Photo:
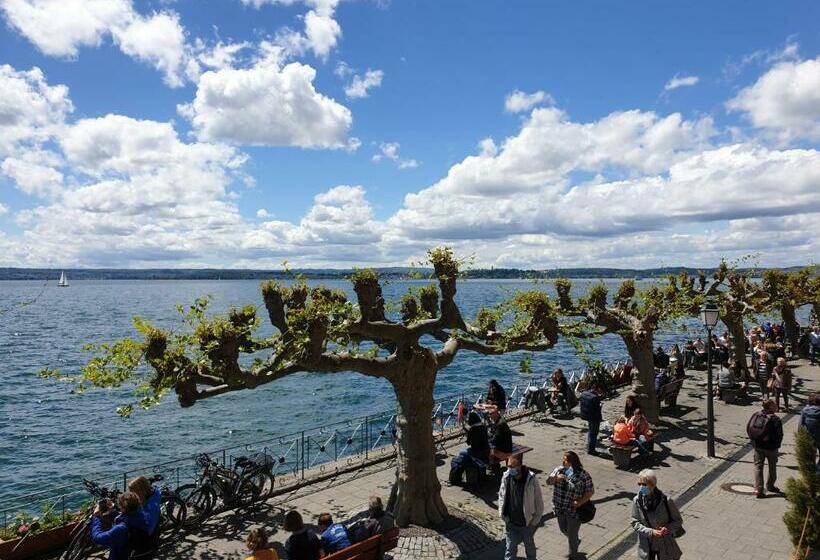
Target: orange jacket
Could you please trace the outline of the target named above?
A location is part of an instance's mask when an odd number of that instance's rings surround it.
[[[616,443],[623,445],[627,445],[631,441],[635,439],[634,435],[630,426],[626,423],[616,423],[613,430],[612,440]]]

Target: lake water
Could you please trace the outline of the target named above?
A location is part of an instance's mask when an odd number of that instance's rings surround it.
[[[67,384],[35,377],[38,370],[47,366],[74,374],[88,357],[80,350],[83,343],[107,341],[134,334],[130,321],[135,314],[166,328],[178,324],[176,304],[190,304],[199,295],[212,294],[214,310],[252,303],[263,309],[258,281],[76,281],[67,289],[57,288],[54,281],[43,290],[39,282],[0,282],[0,310],[12,306],[0,319],[0,507],[14,497],[77,481],[91,473],[117,473],[134,466],[152,464],[199,452],[290,433],[334,420],[362,416],[389,409],[394,405],[393,393],[387,382],[355,374],[297,374],[251,391],[234,393],[203,401],[188,409],[181,409],[172,394],[159,406],[147,412],[139,410],[128,421],[115,415],[115,407],[131,400],[128,390],[95,390],[82,395],[71,394]],[[527,381],[518,371],[522,353],[489,358],[461,351],[452,365],[439,373],[436,393],[440,396],[481,389],[493,376],[507,386]],[[477,308],[501,301],[519,289],[551,289],[549,285],[520,281],[477,280],[460,282],[457,297],[465,317],[473,317]],[[563,340],[552,351],[536,354],[533,361],[534,376],[541,378],[554,367],[575,368],[582,364]],[[607,361],[625,360],[626,352],[618,336],[607,336],[596,342],[596,355]],[[385,299],[392,301],[420,282],[396,281],[384,285]],[[661,332],[656,341],[667,347],[686,336],[679,333]],[[349,282],[331,281],[324,284],[351,292]],[[39,295],[39,299],[27,306],[13,305]],[[578,290],[588,282],[575,281]],[[272,329],[263,322],[263,333]]]

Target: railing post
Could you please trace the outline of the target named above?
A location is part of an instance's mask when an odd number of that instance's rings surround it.
[[[178,488],[180,485],[180,468],[178,465],[176,468],[176,487]]]
[[[305,434],[303,430],[301,433],[301,477],[303,481],[305,477],[305,463],[306,459],[305,454]]]
[[[123,475],[123,492],[127,491],[127,472],[124,472]]]
[[[369,419],[367,415],[365,418],[365,430],[364,439],[365,459],[368,459],[369,451],[369,438],[370,434],[369,425]]]
[[[222,451],[222,457],[223,459],[222,464],[227,467],[226,456],[226,451],[224,448]]]

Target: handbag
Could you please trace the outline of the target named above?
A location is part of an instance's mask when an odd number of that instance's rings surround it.
[[[583,524],[591,522],[594,518],[596,513],[596,508],[594,504],[591,500],[586,501],[586,502],[576,509],[577,514],[580,522]]]
[[[773,376],[768,379],[767,385],[769,390],[771,391],[775,391],[776,387],[776,378]]]

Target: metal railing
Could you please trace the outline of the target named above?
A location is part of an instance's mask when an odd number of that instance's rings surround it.
[[[237,457],[260,453],[272,458],[276,486],[280,487],[308,480],[311,476],[324,474],[329,465],[353,466],[357,463],[391,455],[396,441],[396,411],[392,409],[375,414],[340,421],[284,435],[218,449],[206,452],[211,458],[228,467],[232,467]],[[67,521],[90,500],[81,482],[73,483],[18,497],[2,506],[0,513],[1,528],[8,539],[8,528],[19,525],[22,515],[29,519],[39,517]],[[161,463],[131,468],[115,476],[107,475],[87,476],[110,488],[125,489],[129,479],[142,474],[162,474],[170,486],[178,486],[195,481],[200,472],[195,460],[197,455],[190,455]],[[472,392],[448,396],[435,401],[431,418],[434,434],[440,436],[458,425],[459,403],[470,405],[484,401],[484,392],[476,387]],[[548,377],[514,385],[507,391],[508,411],[524,408],[528,386],[546,388],[551,381]],[[564,372],[571,386],[575,386],[587,374],[584,369]],[[622,364],[608,364],[606,368],[612,371]]]

